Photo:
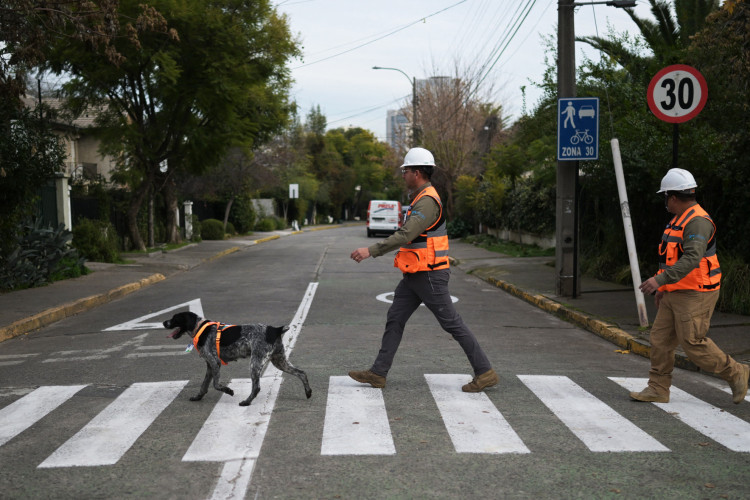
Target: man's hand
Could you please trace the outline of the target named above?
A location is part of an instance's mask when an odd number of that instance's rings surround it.
[[[357,249],[352,252],[350,257],[358,263],[365,259],[370,257],[370,253],[367,247]]]
[[[659,286],[654,277],[651,277],[640,285],[640,289],[643,293],[648,295],[652,294],[658,290]]]

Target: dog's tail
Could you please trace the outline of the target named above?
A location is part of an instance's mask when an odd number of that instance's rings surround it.
[[[287,324],[286,326],[280,327],[268,326],[266,330],[266,341],[270,344],[274,343],[286,332],[291,328]]]

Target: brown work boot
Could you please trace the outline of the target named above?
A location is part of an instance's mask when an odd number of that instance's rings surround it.
[[[461,391],[473,393],[479,392],[486,388],[491,387],[497,384],[499,379],[493,368],[479,375],[474,377],[471,382],[463,386]]]
[[[350,371],[349,376],[356,381],[362,383],[369,384],[375,388],[384,388],[386,384],[386,377],[378,375],[369,370],[364,371]]]
[[[654,389],[650,386],[648,386],[640,392],[631,392],[630,396],[633,400],[645,402],[669,403],[669,394],[660,394]]]
[[[750,366],[744,364],[740,364],[740,372],[730,382],[729,381],[733,396],[733,402],[737,404],[741,403],[744,399],[748,391],[748,380],[750,376]]]

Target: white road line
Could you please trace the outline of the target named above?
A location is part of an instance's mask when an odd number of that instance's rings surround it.
[[[251,442],[245,441],[243,453],[257,456],[262,445],[268,426],[269,421],[282,380],[282,373],[269,363],[261,379],[261,391],[248,409],[255,416],[253,433]],[[238,459],[226,461],[211,497],[212,499],[241,500],[245,498],[246,492],[251,480],[256,460],[249,455]],[[290,330],[285,334],[283,339],[287,356],[290,355],[313,301],[318,286],[318,282],[310,282],[290,326]],[[213,442],[213,446],[218,447],[227,443]],[[249,394],[249,390],[241,393],[245,399]],[[242,408],[237,405],[239,401],[235,399],[233,403],[238,408]],[[223,395],[219,403],[229,396]],[[236,446],[230,446],[236,453]]]
[[[251,478],[255,463],[255,459],[245,459],[241,460],[227,461],[222,469],[219,481],[210,498],[212,500],[239,500],[244,499]]]
[[[189,381],[167,381],[169,382],[135,383],[129,387],[98,415],[37,467],[41,468],[110,465],[116,463],[156,418],[172,401]]]
[[[12,366],[24,363],[27,360],[21,360],[17,361],[0,361],[0,366]]]
[[[261,391],[250,406],[240,407],[239,402],[249,396],[253,382],[249,379],[232,379],[229,384],[236,396],[223,394],[183,457],[182,461],[205,461],[224,462],[258,457],[271,415],[282,377],[262,377],[260,381]]]
[[[179,351],[172,351],[154,352],[150,352],[132,353],[125,356],[125,358],[132,359],[142,358],[149,357],[174,356],[179,355],[184,355],[185,353],[184,348]]]
[[[702,434],[718,442],[733,451],[742,452],[750,452],[750,423],[744,421],[719,408],[713,406],[692,396],[684,391],[672,386],[670,390],[670,403],[652,403]],[[638,391],[644,388],[649,381],[645,378],[626,378],[608,377],[613,381],[630,391]]]
[[[321,455],[392,455],[396,453],[381,390],[358,383],[347,376],[335,376],[329,378],[329,387],[321,450]]]
[[[0,446],[28,428],[66,401],[87,385],[74,385],[72,386],[46,386],[40,387],[11,404],[0,410]]]
[[[531,453],[502,415],[492,403],[485,393],[465,393],[461,391],[461,386],[471,381],[468,375],[438,374],[424,374],[457,453],[488,453],[493,454],[516,453]]]
[[[568,378],[563,376],[518,375],[520,380],[593,452],[664,452],[670,450]]]

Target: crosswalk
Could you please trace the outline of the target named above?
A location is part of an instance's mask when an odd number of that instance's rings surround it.
[[[56,468],[111,465],[117,463],[167,407],[184,391],[187,381],[133,383],[81,429],[70,429],[71,436],[39,464],[38,468]],[[566,376],[554,375],[516,375],[522,384],[553,413],[590,452],[670,452],[668,447]],[[383,392],[341,376],[329,378],[320,449],[320,455],[396,455],[399,448],[392,435]],[[461,392],[460,387],[470,379],[467,375],[425,374],[425,382],[456,453],[495,454],[528,454],[532,452],[485,393],[470,394]],[[224,462],[238,468],[258,458],[281,380],[281,373],[272,373],[261,380],[261,392],[251,406],[239,407],[235,398],[222,395],[182,458],[186,462]],[[750,453],[750,423],[673,386],[670,403],[654,405],[664,410],[664,416],[696,431],[734,452]],[[0,447],[37,425],[44,425],[44,418],[77,395],[87,385],[41,386],[0,409]],[[611,381],[629,391],[643,388],[647,379],[637,378],[609,377]],[[229,384],[240,394],[249,393],[251,384],[249,379],[234,379]]]

